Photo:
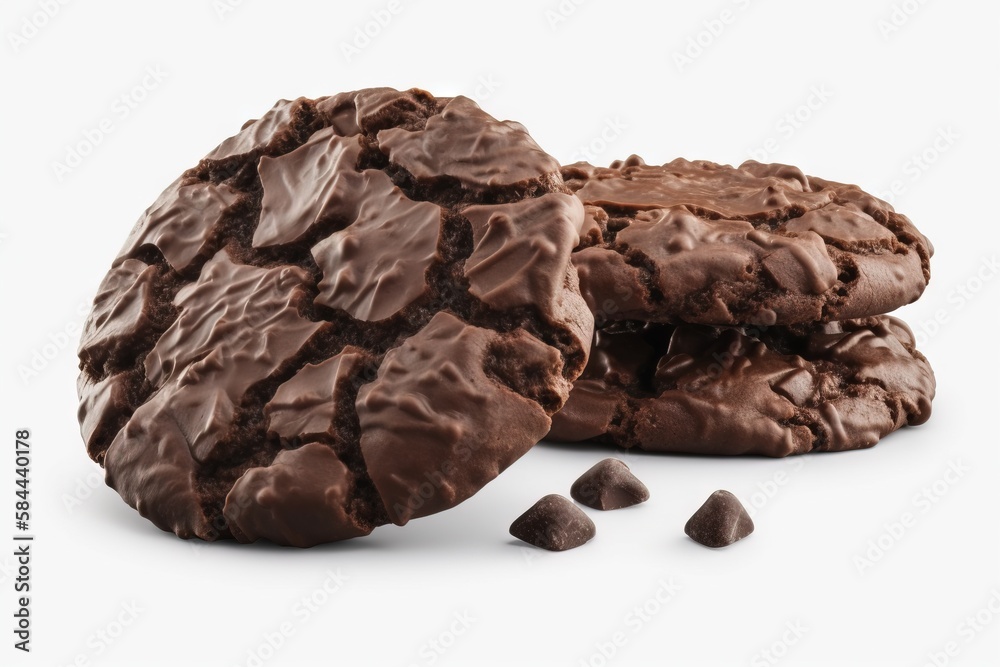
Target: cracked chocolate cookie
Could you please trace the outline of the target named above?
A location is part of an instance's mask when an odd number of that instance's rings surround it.
[[[581,298],[570,258],[584,220],[583,205],[564,187],[557,162],[538,147],[520,124],[496,121],[467,98],[441,99],[419,90],[370,89],[313,100],[281,101],[261,119],[250,122],[172,184],[139,220],[101,286],[80,345],[80,422],[89,455],[106,469],[107,483],[154,525],[185,538],[267,540],[300,547],[365,535],[381,524],[406,522],[453,506],[474,494],[542,438],[587,360],[594,319]]]
[[[816,451],[837,451],[871,447],[887,434],[907,425],[918,425],[929,419],[936,381],[927,360],[915,349],[913,334],[901,320],[886,316],[834,323],[758,329],[622,322],[597,332],[589,363],[562,411],[555,416],[548,440],[567,442],[594,441],[653,451],[727,455],[754,454],[776,457]]]
[[[806,176],[795,167],[749,161],[738,168],[679,159],[662,166],[649,166],[635,156],[604,169],[581,163],[562,168],[565,181],[587,207],[587,223],[574,261],[579,270],[581,289],[599,324],[618,320],[719,325],[781,325],[842,320],[884,314],[919,298],[928,281],[931,245],[908,220],[886,203],[851,186]]]

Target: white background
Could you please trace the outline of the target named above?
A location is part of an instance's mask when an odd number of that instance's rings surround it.
[[[11,549],[0,547],[0,662],[4,665],[431,665],[925,665],[996,665],[1000,656],[1000,542],[996,515],[998,470],[997,255],[998,48],[1000,13],[995,3],[955,0],[612,2],[542,2],[410,1],[351,59],[342,49],[388,0],[342,3],[248,0],[223,13],[213,0],[68,2],[47,19],[38,0],[6,0],[3,4],[0,259],[3,324],[0,480],[0,540],[13,533],[15,428],[33,432],[33,652],[13,651]],[[506,534],[510,521],[546,492],[567,493],[573,479],[605,454],[589,447],[539,446],[481,493],[455,510],[354,541],[306,550],[183,542],[145,522],[102,483],[80,440],[75,419],[75,333],[99,282],[138,215],[177,174],[280,97],[313,96],[375,85],[422,86],[440,95],[473,95],[495,116],[523,121],[540,144],[565,163],[585,156],[601,164],[634,152],[655,163],[682,156],[737,164],[766,146],[765,157],[884,194],[897,184],[893,202],[934,241],[933,281],[921,301],[903,310],[938,374],[938,396],[930,424],[895,434],[871,451],[780,460],[622,455],[651,489],[653,499],[639,508],[593,515],[599,536],[583,548],[557,555],[520,547]],[[710,492],[729,488],[755,509],[756,533],[728,549],[713,552],[686,540],[682,525]],[[56,166],[90,134],[101,141],[60,179]],[[322,591],[328,570],[348,578],[333,595]],[[313,595],[322,602],[305,614],[299,599]],[[693,61],[679,67],[676,55],[689,48]],[[891,529],[909,513],[906,530]]]

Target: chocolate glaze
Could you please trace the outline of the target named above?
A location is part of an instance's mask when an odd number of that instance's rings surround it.
[[[248,542],[263,538],[284,544],[301,547],[367,535],[375,526],[364,517],[352,516],[347,509],[351,506],[351,496],[355,491],[351,472],[328,446],[320,443],[309,443],[295,449],[280,451],[270,466],[253,468],[241,477],[227,496],[224,512],[226,518]]]
[[[757,454],[775,457],[817,451],[836,451],[869,447],[899,427],[924,423],[929,418],[935,389],[934,376],[925,358],[915,349],[912,332],[897,318],[883,317],[789,328],[751,329],[623,323],[598,332],[589,363],[562,411],[554,417],[549,440],[572,442],[592,440],[655,451],[712,454]]]
[[[389,521],[399,522],[449,508],[475,493],[543,436],[586,360],[594,321],[579,293],[570,255],[583,226],[583,210],[563,186],[557,167],[517,124],[497,122],[465,98],[437,99],[422,90],[373,89],[313,100],[283,101],[219,147],[171,186],[141,219],[102,287],[81,342],[80,422],[90,455],[105,466],[109,485],[153,524],[184,537],[258,539],[299,546],[360,536]],[[499,274],[517,265],[508,282]]]
[[[356,193],[361,202],[350,226],[327,237],[313,247],[312,253],[324,276],[319,285],[318,304],[345,310],[357,319],[368,321],[384,319],[400,311],[428,289],[424,275],[435,260],[443,211],[432,203],[411,201],[382,171],[368,170]],[[386,253],[385,248],[401,248],[406,252]]]
[[[635,156],[604,169],[581,163],[563,168],[564,179],[588,208],[576,261],[585,298],[601,323],[612,319],[728,325],[781,325],[864,317],[887,312],[918,299],[929,279],[930,243],[888,204],[851,186],[806,176],[798,169],[785,165],[748,162],[737,168],[701,161],[676,160],[662,166],[648,166]]]
[[[78,393],[82,398],[78,413],[81,425],[81,431],[89,456],[99,462],[103,461],[107,445],[122,426],[124,422],[118,416],[130,412],[130,403],[128,393],[128,374],[120,373],[108,377],[96,383],[84,374],[78,378]]]
[[[265,269],[233,263],[223,250],[202,269],[200,280],[181,289],[173,301],[181,312],[144,359],[145,377],[155,394],[136,411],[110,444],[104,458],[108,482],[126,500],[157,525],[184,537],[208,535],[208,521],[201,507],[198,473],[201,467],[216,465],[253,443],[240,442],[238,418],[250,387],[287,367],[310,339],[325,325],[302,318],[297,309],[307,293],[303,289],[307,275],[300,269]]]
[[[338,439],[337,424],[338,410],[342,402],[352,397],[352,380],[363,374],[367,365],[375,360],[362,349],[347,345],[340,353],[317,364],[307,364],[288,380],[279,386],[273,397],[264,407],[270,431],[277,435],[288,439],[317,437],[323,435]]]
[[[291,127],[293,114],[300,109],[304,100],[291,101],[282,99],[278,101],[266,114],[259,119],[247,121],[239,133],[227,139],[214,149],[205,158],[209,160],[218,161],[232,157],[245,155],[270,146],[287,137],[292,131]]]
[[[161,279],[161,271],[155,266],[151,266],[137,260],[124,260],[112,269],[101,283],[91,312],[85,323],[82,338],[88,345],[81,347],[81,363],[94,373],[106,374],[105,365],[112,359],[128,357],[136,345],[142,345],[148,338],[157,334],[158,323],[154,321],[153,307],[156,285]]]
[[[137,223],[119,254],[116,265],[137,254],[145,247],[155,247],[175,271],[185,271],[195,259],[206,252],[209,243],[226,213],[239,198],[239,193],[227,185],[202,182],[195,179],[183,177],[174,182],[144,214]]]
[[[498,363],[497,356],[506,354],[507,372],[520,377],[533,377],[546,384],[534,390],[559,398],[569,387],[560,372],[562,363],[558,352],[521,331],[505,335],[469,325],[447,313],[438,313],[423,330],[386,354],[375,381],[362,387],[356,403],[361,427],[361,449],[369,471],[393,522],[401,525],[414,518],[441,511],[468,498],[536,444],[523,437],[523,430],[543,434],[551,423],[542,402],[518,394],[518,387],[493,373]]]
[[[324,221],[339,222],[344,226],[357,215],[357,208],[364,199],[358,195],[365,177],[356,170],[362,148],[357,137],[343,137],[336,135],[333,128],[327,128],[314,134],[306,143],[287,154],[260,158],[258,169],[263,189],[260,218],[253,239],[253,245],[257,248],[303,241],[318,224]]]
[[[503,186],[524,185],[544,175],[556,176],[560,165],[536,145],[522,125],[509,121],[499,122],[492,119],[472,101],[462,96],[448,102],[440,114],[428,120],[424,128],[416,131],[400,128],[386,129],[378,134],[379,144],[392,162],[404,168],[419,181],[432,182],[445,178],[457,179],[464,187],[477,190]]]
[[[194,421],[201,421],[199,417],[211,419],[213,406],[202,406],[198,401],[201,393],[197,384],[173,384],[153,395],[150,400],[138,407],[107,449],[103,462],[106,472],[106,482],[143,516],[162,529],[171,531],[184,538],[211,535],[211,526],[202,506],[197,477],[198,465],[194,458],[192,439],[185,430],[190,427],[188,412],[205,407],[205,412],[193,416]],[[203,444],[207,434],[201,433]]]
[[[549,194],[537,198],[509,204],[475,206],[464,209],[461,214],[471,222],[474,241],[473,252],[465,263],[464,274],[469,281],[471,293],[492,307],[507,308],[539,304],[554,309],[558,308],[564,294],[567,275],[562,269],[563,259],[575,246],[583,213],[579,200],[567,194]],[[576,277],[574,273],[568,278],[575,283]],[[548,221],[544,227],[538,223],[542,220]]]

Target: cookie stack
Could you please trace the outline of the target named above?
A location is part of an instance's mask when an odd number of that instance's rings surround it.
[[[857,187],[806,176],[794,166],[748,162],[738,168],[684,160],[650,167],[634,156],[605,169],[579,163],[562,169],[565,181],[586,206],[586,221],[574,256],[583,294],[598,323],[589,363],[562,411],[555,417],[550,439],[564,441],[596,440],[653,451],[780,456],[817,451],[837,451],[870,447],[891,431],[928,420],[935,386],[930,365],[916,349],[913,334],[902,321],[883,314],[918,299],[927,284],[932,246],[905,216]]]
[[[604,170],[581,164],[562,168],[517,123],[495,120],[467,98],[436,98],[421,90],[370,89],[313,100],[283,101],[212,151],[168,188],[139,220],[101,285],[80,344],[80,422],[89,455],[105,468],[107,483],[152,523],[179,536],[305,546],[349,538],[453,507],[475,493],[540,440],[601,441],[653,450],[777,455],[870,446],[889,431],[927,419],[934,379],[905,324],[880,314],[918,298],[927,281],[930,246],[905,217],[854,187],[805,177],[796,168],[748,163],[739,169],[682,161],[651,168],[635,157]]]

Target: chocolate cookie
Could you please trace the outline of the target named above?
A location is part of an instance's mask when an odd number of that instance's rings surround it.
[[[686,325],[619,323],[597,333],[590,361],[563,410],[554,417],[549,440],[571,442],[591,440],[654,451],[733,455],[754,454],[777,457],[814,451],[837,451],[869,447],[901,426],[921,424],[929,418],[936,383],[928,361],[915,349],[912,331],[899,319],[884,317],[787,328],[778,327],[757,330]]]
[[[564,179],[587,207],[587,225],[574,260],[580,272],[581,288],[600,325],[607,321],[687,322],[714,325],[780,325],[859,318],[887,313],[918,298],[928,282],[931,245],[904,216],[895,213],[890,205],[852,186],[806,176],[793,166],[747,162],[738,168],[680,159],[662,166],[649,166],[635,156],[602,169],[582,163],[562,168]]]
[[[583,206],[564,187],[557,165],[517,123],[495,121],[468,98],[440,99],[418,90],[374,89],[311,100],[284,101],[222,144],[170,186],[138,222],[100,289],[81,341],[80,420],[89,455],[106,468],[107,483],[156,526],[185,538],[258,540],[301,546],[365,535],[381,523],[400,523],[452,507],[475,493],[543,437],[587,359],[594,321],[580,295],[570,259],[584,220]]]

